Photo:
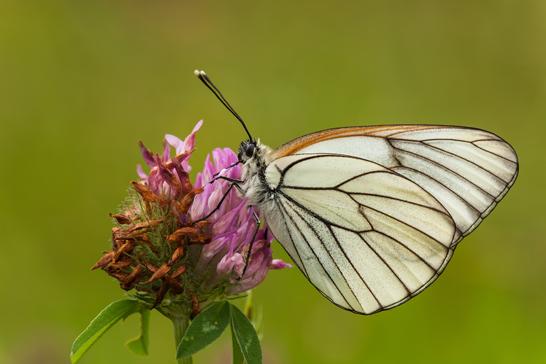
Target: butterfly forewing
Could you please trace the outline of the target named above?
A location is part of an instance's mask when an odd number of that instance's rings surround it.
[[[513,183],[517,174],[517,156],[509,145],[493,134],[477,129],[440,126],[399,125],[388,126],[332,129],[299,138],[276,151],[265,172],[266,182],[274,192],[274,207],[264,214],[274,234],[315,287],[337,305],[352,311],[369,314],[396,306],[417,294],[433,281],[445,267],[457,242],[476,227],[498,202]]]
[[[279,158],[289,154],[322,153],[337,153],[355,156],[375,162],[412,180],[437,199],[453,218],[457,226],[459,238],[471,232],[496,205],[515,181],[518,170],[517,155],[511,146],[499,137],[487,131],[472,128],[445,126],[417,125],[393,125],[387,126],[353,127],[327,130],[302,137],[286,144],[274,153],[274,158]]]

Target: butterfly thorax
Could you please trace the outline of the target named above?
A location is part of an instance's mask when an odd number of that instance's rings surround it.
[[[242,177],[244,182],[241,187],[246,197],[250,200],[251,204],[258,207],[263,205],[272,198],[273,192],[269,187],[266,181],[265,174],[265,170],[271,159],[271,149],[267,146],[260,143],[259,141],[248,140],[242,142],[238,154],[239,159],[243,164],[243,173]]]

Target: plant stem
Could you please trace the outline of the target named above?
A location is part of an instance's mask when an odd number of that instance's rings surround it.
[[[189,318],[185,317],[174,317],[170,320],[172,320],[174,328],[175,344],[175,349],[177,350],[183,336],[189,324]],[[181,358],[177,359],[177,364],[192,364],[192,357],[185,358]]]

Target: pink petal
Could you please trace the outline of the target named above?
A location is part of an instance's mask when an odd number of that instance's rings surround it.
[[[139,142],[139,148],[140,146],[141,153],[145,162],[149,167],[153,167],[155,164],[155,160],[153,154],[150,150],[146,148],[142,141]]]
[[[176,155],[180,154],[185,150],[184,148],[185,144],[182,140],[175,136],[170,134],[165,134],[164,138],[167,143],[174,148],[175,148],[176,154]]]
[[[278,270],[279,269],[291,268],[293,266],[290,264],[285,262],[280,259],[273,259],[270,264],[270,269]]]
[[[189,151],[189,152],[193,151],[194,147],[195,139],[195,135],[199,130],[203,124],[203,120],[201,120],[197,122],[192,131],[186,138],[184,141],[184,145],[185,151]]]
[[[142,165],[140,164],[138,164],[137,167],[137,173],[139,177],[143,180],[145,180],[149,177],[148,176],[143,169]]]

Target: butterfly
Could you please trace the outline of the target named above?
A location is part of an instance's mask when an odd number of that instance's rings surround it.
[[[494,208],[515,182],[518,172],[518,159],[515,151],[508,143],[493,133],[476,128],[442,125],[387,125],[337,128],[320,131],[297,138],[273,150],[252,137],[246,125],[204,71],[194,71],[198,77],[240,122],[249,137],[239,147],[237,164],[243,164],[243,175],[241,181],[232,181],[265,220],[266,224],[300,270],[319,292],[337,306],[361,314],[371,314],[398,306],[420,293],[438,278],[450,260],[459,242],[476,228]]]

